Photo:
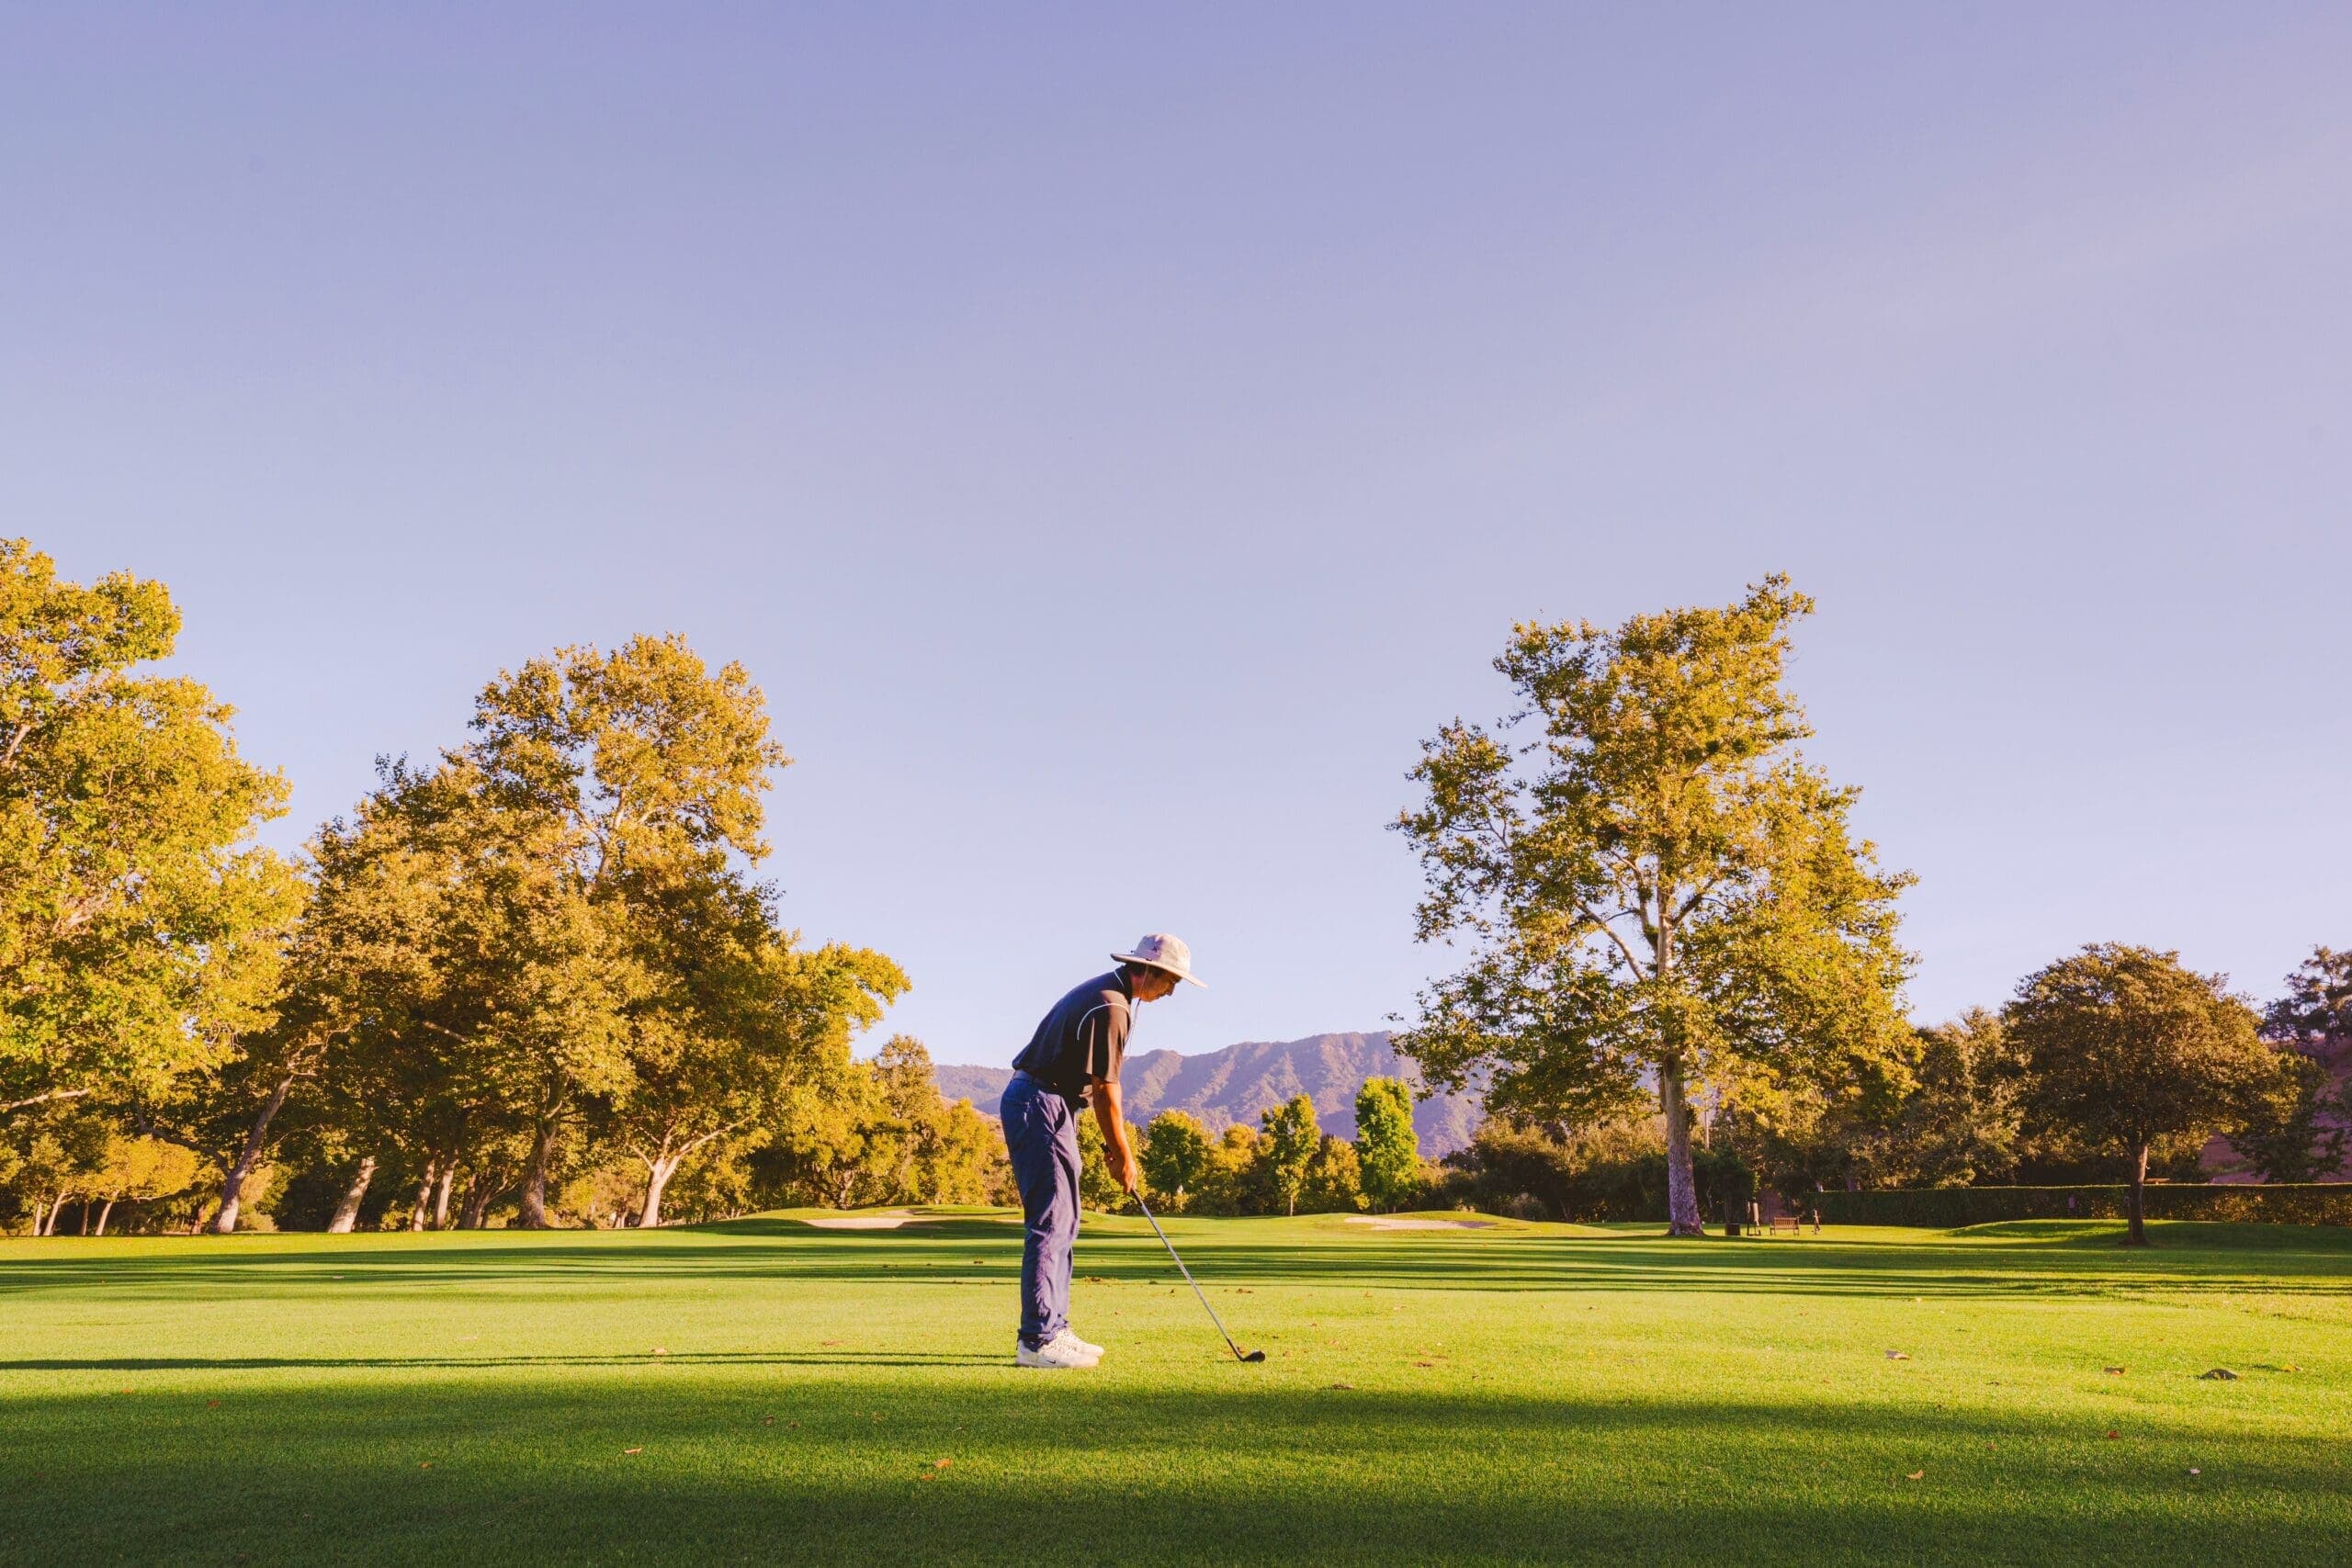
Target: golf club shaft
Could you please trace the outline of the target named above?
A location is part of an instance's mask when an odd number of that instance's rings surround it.
[[[1140,1209],[1185,1279],[1192,1287],[1231,1351],[1238,1359],[1246,1359],[1224,1326],[1205,1295],[1143,1200],[1139,1191],[1134,1195]]]

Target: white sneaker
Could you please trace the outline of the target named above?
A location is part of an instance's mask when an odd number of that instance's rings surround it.
[[[1064,1334],[1074,1342],[1077,1347],[1093,1360],[1099,1362],[1104,1353],[1104,1348],[1077,1337],[1074,1331],[1066,1328]]]
[[[1066,1327],[1051,1339],[1034,1348],[1023,1341],[1017,1345],[1016,1365],[1024,1368],[1071,1370],[1091,1368],[1096,1364],[1097,1355],[1091,1354]]]

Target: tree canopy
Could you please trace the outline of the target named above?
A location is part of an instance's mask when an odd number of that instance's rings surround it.
[[[2254,1010],[2228,992],[2222,977],[2199,975],[2181,965],[2177,954],[2123,944],[2093,944],[2026,977],[2006,1012],[2006,1021],[2028,1063],[2027,1114],[2031,1122],[2130,1160],[2129,1237],[2135,1246],[2145,1242],[2143,1190],[2151,1154],[2169,1145],[2191,1147],[2229,1126],[2251,1099],[2278,1090],[2278,1064],[2258,1037]]]
[[[1877,869],[1874,846],[1855,837],[1849,818],[1859,791],[1835,785],[1794,749],[1811,731],[1781,682],[1792,626],[1812,602],[1773,576],[1732,605],[1634,615],[1612,631],[1588,623],[1521,624],[1497,663],[1521,705],[1490,729],[1456,719],[1425,745],[1414,775],[1426,795],[1396,824],[1419,851],[1427,881],[1417,924],[1420,940],[1468,944],[1470,964],[1421,994],[1419,1020],[1397,1042],[1436,1082],[1454,1088],[1483,1077],[1490,1109],[1589,1124],[1625,1113],[1654,1091],[1666,1121],[1671,1231],[1700,1234],[1690,1144],[1694,1089],[1737,1100],[1756,1118],[1817,1114],[1823,1106],[1905,1089],[1912,1035],[1900,999],[1911,958],[1897,943],[1896,897],[1912,878]]]
[[[1261,1124],[1266,1142],[1266,1171],[1274,1190],[1289,1213],[1295,1213],[1299,1196],[1307,1184],[1322,1139],[1312,1099],[1304,1093],[1261,1113]]]
[[[1146,1185],[1155,1200],[1172,1212],[1182,1212],[1198,1197],[1212,1171],[1212,1144],[1205,1130],[1197,1119],[1181,1111],[1168,1110],[1156,1114],[1145,1129],[1140,1161]]]
[[[1391,1208],[1420,1185],[1420,1156],[1412,1113],[1414,1098],[1411,1086],[1398,1077],[1367,1077],[1356,1099],[1357,1148],[1362,1190],[1382,1208]]]
[[[228,729],[232,711],[193,679],[135,671],[173,653],[180,619],[164,585],[118,572],[87,586],[59,580],[50,558],[20,539],[0,541],[0,1118],[53,1100],[157,1089],[183,1072],[230,1058],[238,1036],[269,1021],[283,949],[300,904],[299,876],[284,860],[250,841],[257,824],[283,813],[286,783],[240,758]]]

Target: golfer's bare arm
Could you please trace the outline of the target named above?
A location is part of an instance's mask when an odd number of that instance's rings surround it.
[[[1113,1174],[1127,1190],[1135,1190],[1137,1171],[1135,1156],[1129,1145],[1123,1114],[1120,1088],[1116,1079],[1092,1078],[1090,1099],[1105,1143],[1107,1161]]]

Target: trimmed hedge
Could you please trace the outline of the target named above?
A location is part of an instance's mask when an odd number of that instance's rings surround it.
[[[1990,1187],[1817,1192],[1805,1196],[1797,1212],[1817,1208],[1824,1224],[1951,1228],[2015,1220],[2126,1217],[2129,1189],[2121,1184],[2038,1187]],[[2335,1225],[2352,1224],[2352,1182],[2253,1185],[2151,1183],[2144,1190],[2145,1213],[2151,1219]]]

